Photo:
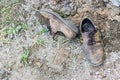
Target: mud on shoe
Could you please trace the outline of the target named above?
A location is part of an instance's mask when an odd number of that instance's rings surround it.
[[[83,40],[84,52],[85,57],[89,63],[93,66],[98,66],[102,64],[104,59],[104,55],[103,44],[100,34],[99,30],[97,29],[89,18],[83,18],[80,24],[80,29]]]

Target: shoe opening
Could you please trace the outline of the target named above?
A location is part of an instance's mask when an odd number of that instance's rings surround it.
[[[82,32],[88,32],[95,29],[94,25],[93,24],[90,20],[86,18],[86,20],[85,18],[82,22],[82,26],[81,24],[82,28]]]

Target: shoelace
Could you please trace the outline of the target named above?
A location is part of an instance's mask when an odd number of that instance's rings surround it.
[[[93,31],[92,29],[88,35],[89,39],[87,44],[90,45],[92,45],[96,42],[94,38],[94,34],[98,31],[95,29]]]

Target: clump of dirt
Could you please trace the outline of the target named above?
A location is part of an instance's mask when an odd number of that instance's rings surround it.
[[[14,40],[7,42],[0,42],[0,79],[5,80],[18,80],[16,79],[25,80],[116,80],[120,79],[119,74],[120,76],[120,48],[119,50],[120,44],[120,14],[119,7],[114,6],[112,3],[107,0],[75,0],[33,0],[27,1],[29,0],[24,0],[24,2],[19,8],[23,14],[18,17],[21,22],[26,22],[28,26],[27,30],[21,30],[18,35],[17,33],[15,36]],[[101,31],[102,37],[104,43],[104,47],[106,58],[103,65],[102,65],[98,67],[93,67],[88,64],[83,55],[84,54],[82,50],[82,38],[77,38],[73,40],[70,40],[63,36],[59,35],[58,34],[57,40],[52,40],[52,34],[51,36],[49,31],[41,34],[38,34],[41,29],[49,27],[48,20],[45,19],[40,15],[38,13],[36,17],[37,10],[41,9],[42,8],[48,8],[60,14],[63,13],[67,16],[63,17],[68,20],[70,20],[79,28],[80,21],[81,21],[83,17],[88,17],[92,19],[94,23],[99,29]],[[30,52],[28,65],[26,66],[25,66],[20,62],[20,58],[22,54],[24,49],[28,49]],[[37,41],[38,39],[42,40],[44,43],[43,45],[39,45]],[[41,21],[40,23],[38,22]]]

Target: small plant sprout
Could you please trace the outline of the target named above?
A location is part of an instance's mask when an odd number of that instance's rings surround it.
[[[22,25],[22,29],[27,29],[28,28],[27,24],[23,23]]]
[[[18,32],[22,29],[27,29],[27,25],[26,24],[16,25],[12,23],[10,27],[5,29],[4,31],[8,34],[13,34],[20,33]]]
[[[28,64],[28,60],[30,51],[28,50],[23,51],[23,54],[22,54],[20,59],[23,64],[26,65]]]
[[[37,44],[41,46],[43,46],[44,45],[44,41],[40,38],[37,40]]]
[[[12,34],[10,33],[14,34],[18,33],[22,28],[20,25],[16,26],[12,23],[10,27],[6,29],[5,28],[5,32],[8,34]]]
[[[41,28],[38,32],[37,34],[40,35],[38,34],[42,34],[48,32],[48,29],[44,28]]]

